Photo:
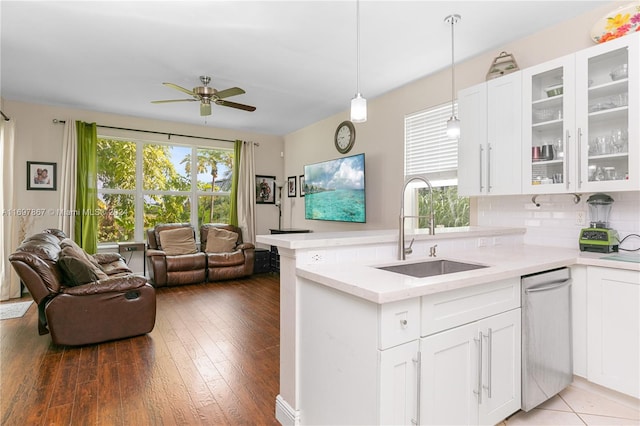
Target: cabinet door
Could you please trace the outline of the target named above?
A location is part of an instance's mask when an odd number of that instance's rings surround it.
[[[640,398],[640,272],[588,266],[587,272],[587,310],[588,314],[587,325],[588,334],[587,343],[587,368],[588,380],[635,397]]]
[[[421,339],[420,347],[422,359],[421,376],[421,395],[420,402],[421,424],[430,425],[472,425],[478,423],[478,396],[474,393],[480,385],[480,378],[478,377],[480,357],[480,345],[479,333],[476,322],[446,331]]]
[[[417,402],[419,342],[415,340],[380,352],[380,424],[406,425],[417,424]]]
[[[520,71],[487,82],[487,112],[488,116],[487,127],[486,163],[487,173],[487,194],[505,195],[522,193],[521,179],[522,173],[522,165],[520,161],[522,149],[522,143],[520,143],[522,124],[522,76]]]
[[[572,54],[522,71],[523,92],[522,138],[523,142],[522,163],[524,193],[560,193],[574,190],[576,176],[574,155],[577,151],[575,146],[574,103],[575,96],[574,71],[575,60]]]
[[[479,423],[493,425],[498,423],[521,408],[521,309],[516,309],[482,320],[478,325],[483,337],[483,362],[482,399],[479,409]]]
[[[587,49],[576,54],[576,116],[578,143],[578,180],[576,190],[587,191],[628,190],[636,190],[640,188],[640,176],[638,168],[640,153],[639,146],[640,60],[638,53],[639,33]]]
[[[487,126],[487,84],[483,83],[460,91],[458,95],[458,111],[461,122],[461,132],[458,144],[458,194],[466,196],[481,195],[486,194],[487,188],[486,156]]]

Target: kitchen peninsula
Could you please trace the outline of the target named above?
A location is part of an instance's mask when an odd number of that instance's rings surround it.
[[[484,298],[487,306],[476,309],[480,318],[498,313],[511,316],[511,329],[519,328],[519,292],[520,275],[579,264],[640,271],[640,264],[599,259],[602,255],[581,255],[579,250],[522,245],[524,229],[467,227],[461,229],[443,230],[435,235],[415,234],[414,254],[401,263],[397,259],[397,230],[257,236],[260,243],[278,246],[281,257],[281,346],[280,392],[276,402],[276,416],[282,424],[328,423],[379,423],[406,415],[415,420],[420,410],[411,394],[416,392],[416,383],[405,383],[409,393],[400,400],[383,388],[386,382],[395,380],[392,372],[386,375],[379,367],[389,355],[391,364],[413,369],[418,342],[425,328],[425,302],[429,297],[468,291],[495,296],[504,302],[500,307]],[[429,249],[437,244],[437,258],[480,264],[486,268],[433,277],[417,278],[377,269],[381,266],[429,260]],[[519,384],[512,381],[510,388],[502,394],[508,400],[503,406],[482,408],[472,418],[500,420],[519,408]],[[336,357],[360,350],[353,359],[343,358],[343,364],[335,364]],[[422,423],[428,423],[429,415],[422,412]],[[395,364],[399,355],[409,362]],[[514,371],[509,381],[520,375]],[[429,389],[423,389],[423,400]],[[345,372],[331,376],[329,372]]]

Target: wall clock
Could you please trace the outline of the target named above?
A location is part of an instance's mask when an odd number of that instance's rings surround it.
[[[344,154],[350,151],[354,145],[356,132],[355,133],[355,128],[352,122],[347,120],[339,124],[336,130],[334,138],[335,147],[340,153]]]

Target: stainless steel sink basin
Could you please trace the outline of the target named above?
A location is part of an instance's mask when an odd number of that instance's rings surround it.
[[[381,267],[376,268],[388,271],[420,278],[440,275],[466,271],[483,268],[488,266],[461,262],[442,259],[442,260],[429,261],[414,263],[410,263]]]

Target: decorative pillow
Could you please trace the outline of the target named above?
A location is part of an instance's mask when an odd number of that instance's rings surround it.
[[[88,254],[78,245],[72,239],[66,238],[59,243],[62,248],[61,255],[69,256],[74,257],[78,259],[86,261],[90,266],[94,274],[100,279],[104,279],[108,277],[101,268],[97,261],[93,257]]]
[[[210,228],[207,235],[207,241],[205,251],[209,253],[215,253],[230,252],[234,251],[238,237],[236,233],[224,229],[216,228]]]
[[[194,236],[193,229],[189,227],[182,228],[179,228],[161,231],[159,234],[160,238],[160,245],[163,251],[168,255],[180,255],[197,253],[197,250]]]
[[[84,259],[79,258],[72,255],[68,255],[62,254],[58,260],[58,264],[66,278],[65,283],[69,286],[76,286],[99,280],[98,276],[94,271],[94,267]]]

